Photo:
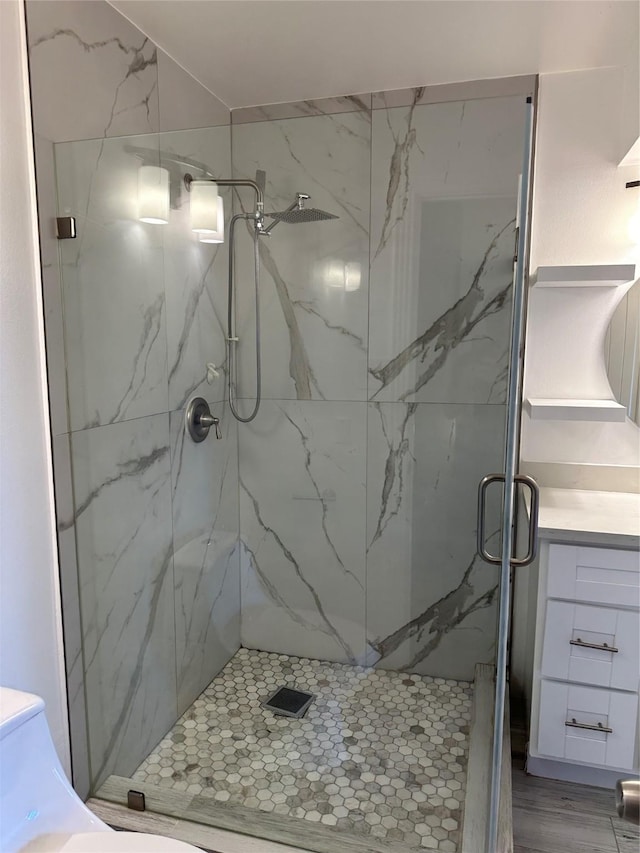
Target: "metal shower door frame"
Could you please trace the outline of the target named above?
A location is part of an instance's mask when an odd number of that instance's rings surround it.
[[[488,483],[495,480],[503,481],[501,557],[489,560],[500,564],[499,604],[493,737],[491,763],[491,778],[488,823],[485,853],[497,853],[504,721],[511,595],[510,582],[512,568],[530,563],[535,556],[537,529],[537,486],[532,479],[518,475],[522,371],[526,292],[527,254],[529,242],[530,218],[529,214],[533,161],[534,100],[529,96],[526,107],[523,164],[518,204],[516,261],[513,285],[513,303],[508,383],[504,474],[487,476],[480,484],[479,496],[478,543],[480,556],[486,560],[489,556],[484,547],[481,521],[483,516],[483,500]],[[529,538],[529,552],[525,558],[517,559],[513,553],[516,489],[517,481],[525,483],[531,489],[532,497]]]

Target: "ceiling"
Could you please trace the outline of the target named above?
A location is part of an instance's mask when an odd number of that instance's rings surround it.
[[[109,0],[112,4],[230,108],[475,79],[636,63],[638,46],[638,3],[631,0],[433,0]]]

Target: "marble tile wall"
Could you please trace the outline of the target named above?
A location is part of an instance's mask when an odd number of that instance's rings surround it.
[[[270,238],[261,241],[262,407],[255,421],[239,427],[239,441],[242,554],[242,643],[252,648],[355,663],[365,656],[366,427],[371,113],[358,102],[352,111],[234,125],[232,137],[234,173],[252,176],[258,168],[266,170],[266,211],[285,210],[300,191],[311,196],[308,205],[336,215],[340,218],[301,224],[277,224]],[[244,284],[238,297],[239,363],[239,394],[249,398],[254,392],[254,317],[250,289]],[[251,274],[248,252],[238,253],[238,281],[245,282]]]
[[[367,612],[368,664],[431,675],[471,680],[475,662],[493,661],[498,571],[476,556],[476,516],[477,484],[486,473],[501,469],[504,417],[504,406],[387,402],[370,404],[368,424],[367,519]],[[493,502],[487,511],[487,528],[493,535],[488,539],[493,553],[499,549],[499,507]]]
[[[264,400],[255,422],[240,429],[240,486],[241,532],[244,549],[242,561],[242,645],[285,654],[287,649],[296,648],[301,656],[353,663],[363,660],[365,649],[365,555],[364,550],[366,489],[366,402]]]
[[[278,223],[269,238],[260,241],[262,271],[261,298],[263,371],[263,396],[270,399],[367,400],[368,269],[370,197],[369,190],[371,115],[367,109],[354,112],[244,124],[233,127],[233,164],[235,175],[254,176],[257,169],[266,170],[266,212],[286,210],[299,192],[312,196],[307,205],[335,215],[340,218],[301,224]],[[249,285],[253,273],[251,252],[238,251],[238,281],[248,283],[238,289],[238,312],[240,395],[254,395],[253,294]]]
[[[126,775],[135,769],[137,757],[148,752],[177,717],[176,690],[170,445],[168,413],[163,413],[71,433],[75,504],[75,522],[83,636],[84,670],[88,719],[90,759],[93,780],[103,779],[118,768]]]
[[[209,402],[220,402],[225,395],[226,330],[228,243],[214,244],[198,242],[190,229],[189,214],[189,195],[181,183],[187,167],[176,167],[169,158],[177,156],[192,162],[203,163],[216,175],[231,175],[230,131],[228,127],[214,127],[187,131],[165,132],[159,135],[162,165],[169,169],[175,193],[174,204],[168,226],[161,229],[163,240],[163,267],[166,302],[168,390],[170,410],[184,409],[188,400],[195,395],[206,397]],[[214,363],[221,375],[212,384],[206,381],[206,363]],[[230,190],[221,188],[228,223],[232,207]]]
[[[476,487],[484,473],[502,470],[517,185],[522,156],[525,98],[501,97],[423,105],[416,103],[373,111],[369,381],[367,579],[367,636],[378,665],[449,677],[472,678],[474,663],[492,660],[495,635],[497,577],[493,568],[476,558]],[[490,506],[487,521],[494,551],[498,541],[499,507]]]
[[[32,101],[36,133],[54,142],[99,138],[230,124],[230,114],[226,106],[180,67],[163,51],[104,0],[26,0]]]
[[[236,430],[224,407],[224,337],[221,311],[225,301],[227,248],[196,242],[188,226],[188,201],[175,155],[205,164],[213,172],[230,174],[230,111],[103,0],[27,0],[30,71],[37,145],[37,172],[58,521],[75,784],[82,796],[111,773],[129,774],[239,647],[239,570]],[[167,227],[137,222],[137,168],[142,162],[163,165],[171,171],[171,214]],[[223,439],[196,445],[184,439],[184,407],[195,393],[207,398],[223,421]],[[54,230],[55,215],[74,215],[78,238],[58,243]],[[210,385],[206,380],[206,363],[216,363],[221,376]]]
[[[240,611],[238,508],[237,428],[223,401],[212,406],[212,412],[220,418],[223,438],[217,442],[212,436],[201,444],[193,443],[184,431],[184,411],[171,411],[170,421],[175,623],[176,639],[177,702],[178,714],[182,714],[239,648]]]
[[[159,161],[158,137],[135,136],[57,144],[56,155],[59,212],[74,212],[78,238],[59,242],[63,284],[63,305],[70,430],[75,431],[168,411],[167,340],[163,270],[163,228],[137,222],[137,158],[127,151],[130,146],[149,148]]]
[[[495,636],[497,574],[475,556],[477,484],[484,474],[502,468],[517,183],[522,159],[525,99],[531,79],[478,84],[443,88],[391,93],[389,106],[380,95],[351,101],[277,105],[233,114],[232,149],[235,174],[267,173],[267,208],[283,209],[299,190],[313,196],[309,204],[340,215],[337,221],[278,226],[262,248],[263,405],[255,422],[239,427],[242,606],[242,643],[251,648],[471,680],[476,661],[492,661]],[[239,393],[253,395],[253,312],[248,293],[239,302],[240,347],[247,340]],[[498,546],[499,515],[496,494],[487,514],[491,545]]]
[[[229,127],[56,144],[59,210],[77,210],[77,239],[60,243],[71,449],[91,768],[94,785],[111,773],[127,775],[239,647],[239,581],[237,453],[235,425],[224,408],[224,338],[221,300],[225,298],[227,248],[196,242],[189,228],[187,193],[171,160],[175,155],[205,163],[215,172],[230,172]],[[168,226],[146,225],[135,220],[136,175],[141,155],[170,166],[173,202]],[[195,444],[184,436],[184,408],[194,394],[205,396],[218,409],[223,425],[223,440]],[[167,464],[158,478],[143,486],[148,465]],[[117,495],[105,511],[92,496],[105,493]],[[205,376],[208,362],[216,363],[221,375],[210,384]],[[92,498],[97,510],[91,515],[84,506],[83,493]],[[155,447],[139,446],[155,430],[158,436]],[[121,479],[132,487],[118,496]],[[111,575],[108,584],[98,581],[103,572]],[[102,457],[100,474],[93,469]]]

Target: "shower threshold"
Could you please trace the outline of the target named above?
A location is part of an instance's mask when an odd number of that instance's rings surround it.
[[[462,827],[465,808],[473,825],[475,839],[482,823],[484,790],[478,790],[470,805],[466,776],[485,775],[482,769],[490,743],[492,667],[478,667],[475,684],[310,660],[241,649],[130,778],[110,776],[96,794],[97,799],[124,805],[130,788],[145,793],[147,813],[178,818],[181,825],[198,824],[323,853],[435,850],[465,853],[469,826]],[[318,694],[304,719],[276,716],[260,705],[279,683]],[[473,732],[475,746],[469,747],[469,732],[472,716],[487,730]],[[255,683],[268,685],[262,696]],[[470,756],[476,768],[466,766]],[[478,709],[479,697],[487,708]]]

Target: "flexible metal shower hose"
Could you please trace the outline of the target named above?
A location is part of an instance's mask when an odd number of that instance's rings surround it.
[[[234,245],[235,225],[238,219],[254,220],[252,214],[237,214],[232,217],[229,230],[228,304],[227,342],[228,346],[228,368],[227,372],[229,407],[234,417],[240,422],[249,423],[256,417],[261,404],[261,346],[259,294],[259,233],[254,221],[254,273],[256,341],[256,398],[254,407],[250,415],[246,417],[241,416],[237,409],[237,399],[234,392],[237,366],[236,351],[238,340],[234,333],[234,316],[233,305],[234,283]]]

